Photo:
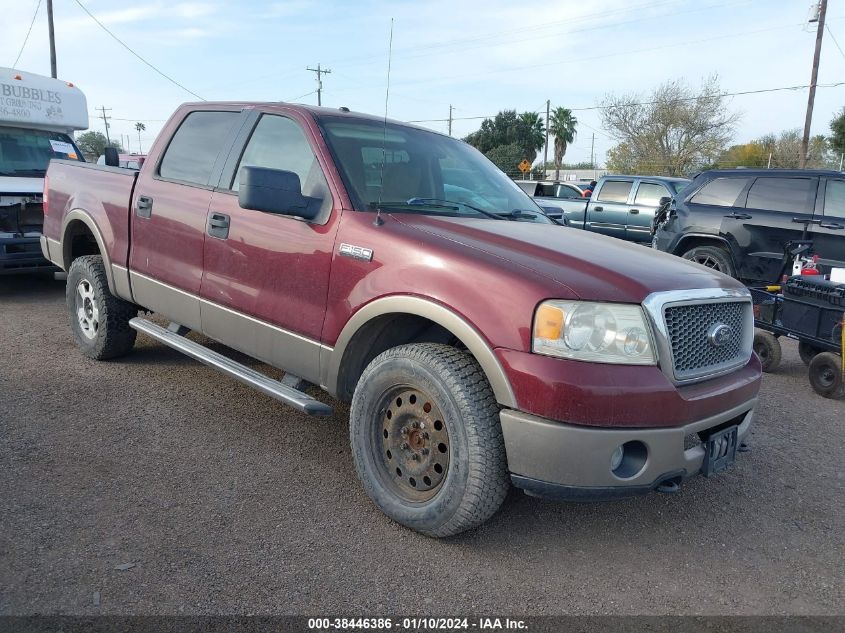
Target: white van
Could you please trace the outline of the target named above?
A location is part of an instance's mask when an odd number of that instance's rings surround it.
[[[71,83],[0,66],[0,275],[14,273],[54,269],[42,255],[39,242],[43,221],[43,180],[51,158],[85,161],[72,136],[74,131],[88,129],[87,103],[84,94]]]

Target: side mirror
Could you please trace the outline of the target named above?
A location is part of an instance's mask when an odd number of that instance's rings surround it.
[[[302,195],[299,175],[290,171],[254,166],[243,166],[240,172],[238,199],[240,208],[266,212],[275,214],[295,216],[311,220],[317,215],[318,207],[316,200]]]
[[[119,152],[117,148],[113,147],[104,148],[105,163],[107,166],[118,167],[120,162],[119,157]]]

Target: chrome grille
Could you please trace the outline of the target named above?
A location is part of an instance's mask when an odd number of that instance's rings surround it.
[[[744,311],[748,309],[748,302],[719,302],[717,303],[699,303],[669,306],[664,309],[664,319],[672,357],[675,378],[679,380],[691,379],[718,372],[737,366],[745,361],[747,355],[744,343],[747,338],[747,333],[743,331],[745,322]],[[709,334],[719,323],[731,327],[734,335],[722,345],[716,346],[709,339]]]

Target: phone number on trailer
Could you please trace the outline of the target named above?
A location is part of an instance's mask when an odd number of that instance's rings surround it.
[[[482,618],[475,620],[463,618],[410,617],[399,618],[308,618],[307,629],[318,631],[341,630],[389,630],[395,628],[399,630],[421,631],[430,630],[528,630],[525,621],[518,620],[495,618]]]

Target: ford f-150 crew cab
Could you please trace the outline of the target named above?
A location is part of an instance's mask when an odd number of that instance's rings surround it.
[[[519,186],[541,206],[549,217],[568,226],[640,243],[651,242],[653,220],[663,198],[672,198],[690,182],[686,179],[654,176],[636,176],[614,175],[601,177],[589,198],[572,197],[571,188],[564,183],[549,183],[526,181],[518,181]]]
[[[580,500],[675,490],[690,475],[714,475],[731,463],[751,424],[761,376],[759,360],[752,354],[753,312],[748,291],[737,281],[692,262],[597,235],[551,224],[526,194],[471,146],[449,137],[409,125],[341,110],[268,103],[206,103],[182,105],[164,127],[140,171],[53,160],[47,174],[43,252],[67,272],[67,307],[75,342],[90,359],[115,358],[131,351],[138,331],[314,416],[331,414],[331,402],[304,392],[309,382],[351,405],[349,429],[354,464],[366,493],[390,518],[426,534],[446,537],[482,523],[499,508],[511,483],[533,495]],[[186,336],[191,330],[287,372],[284,381],[274,380]],[[167,328],[138,314],[152,310],[171,322]]]

